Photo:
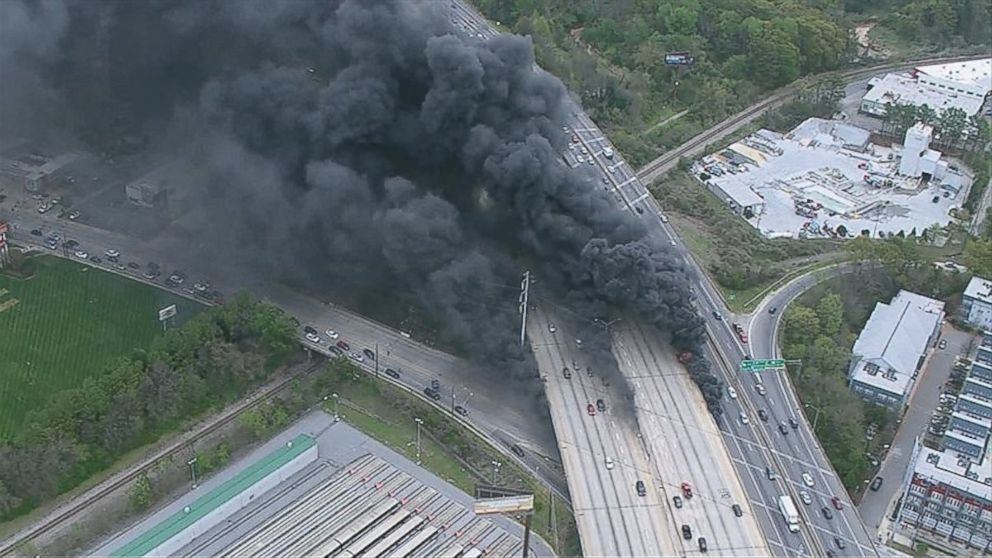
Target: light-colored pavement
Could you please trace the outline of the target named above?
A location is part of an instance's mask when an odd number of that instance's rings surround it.
[[[634,404],[640,429],[647,446],[658,489],[674,519],[673,532],[677,535],[681,524],[689,525],[696,540],[686,540],[680,537],[683,553],[698,551],[698,538],[705,537],[709,552],[722,556],[770,556],[763,534],[733,464],[721,433],[683,365],[678,362],[672,347],[663,342],[661,332],[624,320],[611,329],[614,351],[620,369],[634,390]],[[684,482],[689,483],[693,496],[686,499],[680,486]],[[742,516],[737,518],[731,507],[736,504],[741,508]],[[682,508],[674,506],[674,496],[681,498]]]
[[[861,515],[869,528],[878,531],[885,517],[889,515],[898,497],[904,488],[903,481],[910,465],[910,459],[916,438],[924,435],[936,408],[944,385],[949,380],[956,356],[965,356],[974,335],[954,329],[949,323],[941,327],[941,338],[947,341],[946,349],[933,348],[919,375],[908,409],[902,419],[888,453],[884,457],[878,475],[884,479],[879,491],[867,491],[859,504]]]
[[[676,534],[664,527],[672,524],[660,495],[649,488],[644,496],[637,495],[636,484],[640,480],[648,487],[654,485],[648,457],[637,435],[636,425],[617,410],[623,405],[598,379],[590,376],[584,363],[586,356],[577,345],[568,324],[549,314],[547,309],[540,306],[528,314],[528,335],[545,387],[572,499],[572,505],[584,556],[671,556],[682,553],[676,551]],[[597,408],[597,399],[605,403],[605,411]],[[613,462],[613,467],[608,469],[607,458]],[[549,324],[555,324],[555,332],[550,331]],[[565,377],[564,368],[569,370],[570,378]]]

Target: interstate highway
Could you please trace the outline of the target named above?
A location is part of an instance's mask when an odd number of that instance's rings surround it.
[[[763,471],[768,464],[793,488],[800,481],[805,459],[817,465],[809,472],[817,478],[816,485],[822,492],[831,491],[844,502],[845,511],[831,521],[824,518],[818,507],[811,513],[800,509],[805,520],[800,538],[784,530],[784,521],[777,511],[778,492],[769,490],[762,484],[744,483],[753,507],[769,509],[764,519],[759,517],[769,545],[776,555],[821,554],[834,546],[833,536],[859,541],[858,548],[848,544],[846,555],[856,551],[867,556],[878,556],[864,529],[848,497],[821,448],[815,444],[808,423],[800,419],[799,433],[794,432],[789,441],[783,440],[777,430],[777,422],[750,426],[763,432],[736,433],[730,430],[738,413],[738,405],[749,404],[757,392],[742,393],[743,401],[723,403],[727,412],[722,428],[731,454],[740,475],[742,469]],[[709,355],[715,371],[727,385],[738,385],[736,365],[748,352],[731,331],[727,320],[714,318],[713,312],[726,315],[727,311],[717,290],[679,242],[673,228],[661,220],[661,209],[634,172],[613,148],[613,157],[605,157],[605,147],[612,147],[597,126],[579,107],[575,107],[567,135],[576,134],[587,153],[585,163],[579,163],[574,150],[563,154],[563,159],[571,166],[588,165],[588,155],[617,195],[619,206],[638,216],[666,242],[670,243],[696,279],[697,307],[705,320],[711,344]],[[455,1],[452,13],[455,25],[470,34],[487,38],[495,35],[496,31],[470,7]],[[766,402],[774,418],[784,420],[798,412],[795,401],[779,381],[757,405],[760,409]],[[750,451],[756,446],[775,453],[766,457],[764,452]],[[745,445],[739,445],[737,438],[744,434]]]
[[[648,458],[637,434],[637,427],[628,415],[617,412],[622,402],[596,378],[588,376],[582,352],[569,332],[568,324],[558,321],[543,307],[537,306],[527,315],[528,337],[544,383],[572,500],[572,505],[584,556],[664,556],[685,555],[671,517],[667,514],[662,496],[655,490]],[[597,399],[603,399],[607,410],[589,414],[587,407],[596,404]],[[647,489],[645,496],[638,496],[635,487],[638,480],[643,481]],[[608,470],[606,459],[611,458],[615,466]],[[568,367],[571,377],[566,379],[563,369]],[[550,331],[549,324],[555,324],[555,332]]]

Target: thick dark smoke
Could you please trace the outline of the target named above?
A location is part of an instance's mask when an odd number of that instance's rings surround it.
[[[588,318],[635,311],[670,335],[673,346],[695,355],[689,369],[716,414],[721,389],[702,353],[703,323],[690,305],[686,271],[668,248],[649,235],[642,223],[616,209],[613,200],[585,172],[566,168],[558,156],[570,107],[564,86],[555,77],[534,72],[530,39],[506,35],[484,42],[457,38],[447,18],[447,1],[373,0],[334,2],[256,0],[30,1],[0,1],[0,113],[9,134],[71,134],[95,152],[109,150],[121,134],[141,135],[186,165],[188,193],[200,201],[213,258],[232,253],[288,280],[314,288],[378,299],[389,293],[400,304],[414,303],[430,312],[446,338],[508,373],[532,375],[533,362],[515,346],[516,285],[526,264],[566,302]]]

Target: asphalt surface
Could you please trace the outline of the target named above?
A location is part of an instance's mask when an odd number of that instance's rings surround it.
[[[876,532],[882,524],[884,518],[890,514],[897,498],[905,488],[904,480],[910,466],[910,459],[916,438],[924,436],[937,407],[944,383],[949,379],[956,357],[967,355],[973,335],[953,328],[948,323],[942,326],[941,339],[947,340],[947,347],[943,349],[934,348],[924,364],[917,381],[906,412],[903,417],[889,450],[883,458],[880,471],[876,474],[884,479],[879,491],[867,491],[858,506],[865,523]]]
[[[544,382],[572,498],[572,504],[584,556],[676,556],[678,535],[665,527],[672,524],[659,492],[648,489],[643,497],[637,494],[636,483],[642,480],[647,488],[653,485],[649,461],[634,424],[624,414],[615,412],[622,404],[598,377],[591,376],[583,363],[584,355],[567,326],[541,306],[528,314],[528,336]],[[596,407],[597,399],[605,403],[605,411]],[[607,467],[608,458],[614,465]],[[564,376],[567,367],[570,378]]]
[[[648,450],[656,485],[674,519],[673,532],[682,544],[682,552],[690,554],[698,550],[698,538],[705,537],[709,552],[722,556],[769,556],[770,552],[720,431],[683,365],[678,362],[672,347],[663,342],[663,335],[653,328],[640,325],[632,321],[622,321],[611,329],[614,352],[620,369],[634,390],[634,403],[639,425]],[[681,524],[690,526],[695,540],[686,540],[678,535]],[[741,517],[737,517],[731,507],[736,504],[741,508]],[[682,483],[688,483],[690,491],[683,490]],[[677,496],[682,505],[674,504]]]

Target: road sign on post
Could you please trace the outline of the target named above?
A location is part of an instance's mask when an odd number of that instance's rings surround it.
[[[753,359],[751,360],[742,360],[740,364],[740,370],[746,372],[758,372],[771,369],[781,369],[785,368],[786,361],[783,359]]]

